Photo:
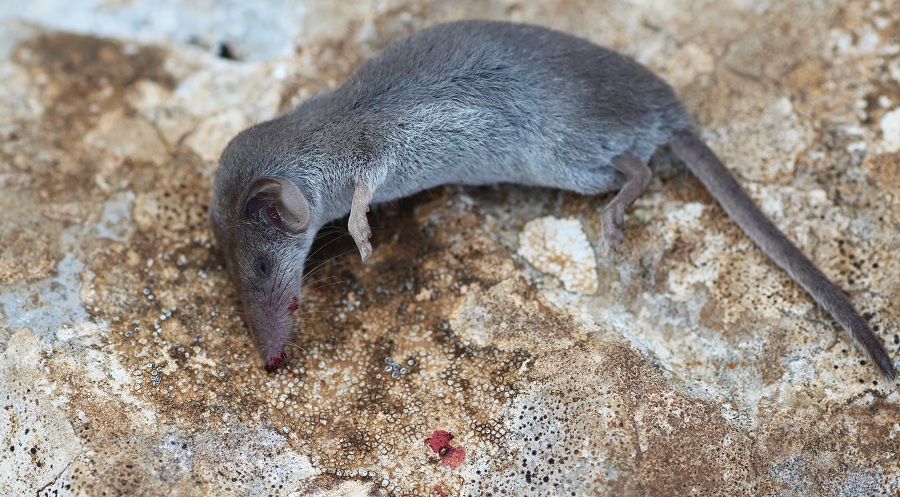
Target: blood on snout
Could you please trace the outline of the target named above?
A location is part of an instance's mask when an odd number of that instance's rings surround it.
[[[266,360],[265,369],[268,373],[272,373],[278,370],[282,366],[284,362],[286,357],[283,351],[276,356],[271,357]]]

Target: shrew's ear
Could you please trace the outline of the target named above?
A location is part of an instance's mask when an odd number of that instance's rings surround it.
[[[299,234],[305,232],[309,227],[311,219],[309,203],[300,190],[293,182],[283,176],[264,176],[256,179],[249,188],[246,197],[245,214],[248,218],[259,220],[280,230],[293,234]]]

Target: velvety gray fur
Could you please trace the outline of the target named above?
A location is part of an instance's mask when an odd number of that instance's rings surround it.
[[[842,293],[769,222],[712,153],[692,132],[692,120],[668,85],[636,61],[581,39],[540,27],[498,22],[465,21],[438,25],[397,42],[359,68],[342,87],[313,98],[280,117],[244,130],[229,143],[219,162],[210,210],[212,227],[225,254],[267,369],[274,370],[284,361],[284,349],[294,331],[290,315],[299,299],[303,265],[319,227],[350,212],[349,228],[365,260],[371,250],[366,212],[370,202],[386,202],[446,183],[485,184],[506,182],[559,188],[586,194],[620,191],[602,213],[606,243],[620,243],[625,209],[643,192],[651,175],[646,164],[658,147],[669,143],[751,238],[810,293],[865,348],[889,379],[896,375],[890,358]]]

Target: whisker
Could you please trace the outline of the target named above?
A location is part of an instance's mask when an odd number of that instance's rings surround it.
[[[337,238],[339,239],[349,235],[349,231],[345,228],[338,226],[331,226],[320,230],[317,235],[317,239],[325,237],[322,235],[330,236],[335,234],[339,234]]]
[[[350,284],[350,280],[338,280],[340,281],[336,281],[328,283],[324,283],[318,286],[314,287],[307,287],[309,292],[310,291],[315,291],[320,290],[327,287],[342,284]]]
[[[298,344],[293,342],[287,342],[286,344],[285,342],[285,347],[295,347],[299,349],[304,352],[307,356],[311,355],[308,350],[305,349],[305,348]],[[293,357],[297,358],[296,356]]]
[[[321,262],[328,262],[343,256],[356,252],[357,250],[356,248],[353,248],[349,249],[329,257],[323,261]],[[307,260],[312,260],[316,262],[315,259],[309,259]]]
[[[306,322],[310,320],[304,319],[303,316],[314,314],[334,314],[335,311],[332,309],[323,309],[317,310],[306,311],[297,316],[301,321]]]
[[[337,255],[321,263],[320,263],[306,274],[304,276],[302,281],[305,282],[316,273],[321,270],[334,260],[347,254],[354,252],[356,250],[350,250],[343,253]],[[349,263],[349,261],[346,262]]]
[[[324,277],[316,281],[324,281],[331,280],[337,278],[341,278],[341,276],[337,275],[334,275],[330,276]],[[303,287],[306,288],[308,287]]]
[[[311,258],[319,252],[333,243],[341,239],[345,236],[349,236],[349,232],[346,233],[327,242],[313,252],[307,256],[307,259]]]

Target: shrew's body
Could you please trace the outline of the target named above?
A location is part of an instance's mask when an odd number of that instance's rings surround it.
[[[223,153],[216,176],[210,213],[211,225],[225,253],[267,369],[274,370],[284,361],[284,348],[294,331],[290,315],[298,306],[303,265],[319,227],[349,213],[349,228],[365,260],[371,252],[366,214],[370,203],[394,200],[441,184],[515,183],[559,188],[587,194],[619,191],[601,215],[607,243],[621,243],[625,209],[644,191],[651,175],[646,163],[658,147],[669,144],[746,234],[797,281],[862,345],[889,379],[896,375],[890,357],[845,296],[768,220],[693,130],[692,120],[668,84],[632,59],[573,36],[541,27],[489,21],[462,21],[435,26],[395,43],[363,65],[339,88],[312,98],[282,116],[247,129],[234,138]]]

